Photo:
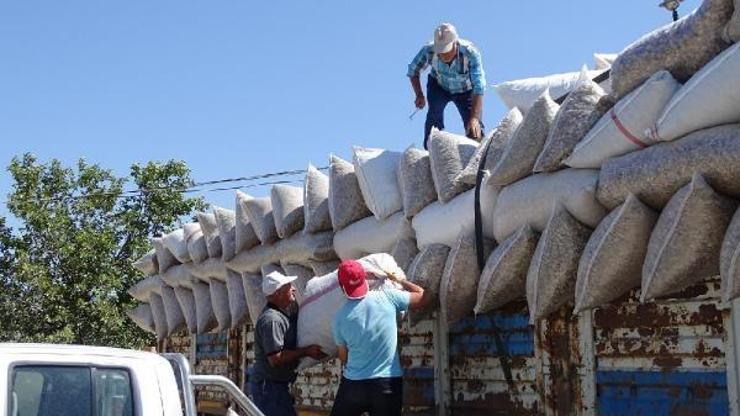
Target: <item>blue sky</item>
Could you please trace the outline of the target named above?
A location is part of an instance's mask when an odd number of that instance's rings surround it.
[[[304,168],[310,162],[325,166],[329,152],[348,158],[352,144],[401,150],[413,142],[420,146],[424,117],[420,111],[411,122],[407,117],[413,109],[413,96],[405,73],[408,62],[431,35],[434,26],[446,20],[456,25],[461,36],[473,41],[482,52],[488,83],[577,70],[584,64],[593,65],[593,52],[617,52],[646,32],[670,22],[670,13],[657,7],[658,0],[632,0],[605,2],[591,0],[547,1],[384,1],[362,2],[334,1],[156,1],[146,0],[102,1],[79,0],[49,1],[0,1],[0,184],[0,215],[8,215],[4,201],[12,182],[5,168],[14,156],[30,151],[43,160],[57,158],[69,165],[83,157],[125,176],[131,163],[175,158],[187,161],[197,181],[254,175],[272,171]],[[505,109],[491,88],[485,96],[484,121],[489,128],[497,124]],[[233,209],[233,192],[206,193],[207,201]],[[461,124],[452,105],[447,112],[448,130],[461,131]],[[682,16],[699,5],[699,0],[686,0],[680,10]],[[254,188],[248,192],[264,196],[270,189]]]

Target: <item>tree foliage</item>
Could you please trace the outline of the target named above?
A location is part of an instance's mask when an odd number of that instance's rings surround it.
[[[151,342],[151,337],[133,325],[124,313],[136,302],[125,292],[131,285],[143,277],[131,264],[150,248],[148,238],[173,228],[179,220],[205,206],[200,198],[188,198],[181,190],[191,185],[190,171],[184,162],[174,161],[131,166],[129,177],[116,177],[113,172],[81,159],[74,167],[64,167],[57,159],[42,164],[31,154],[13,159],[8,169],[15,183],[8,198],[8,209],[19,222],[17,229],[10,230],[0,218],[0,280],[3,292],[9,294],[0,301],[0,340],[74,343],[136,348]]]

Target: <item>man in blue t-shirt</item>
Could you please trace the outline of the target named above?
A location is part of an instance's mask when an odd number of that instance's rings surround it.
[[[429,300],[421,287],[391,274],[389,278],[401,285],[404,291],[386,287],[370,293],[365,271],[361,264],[352,260],[346,260],[339,264],[338,273],[339,284],[348,300],[335,316],[333,326],[333,335],[338,348],[338,355],[344,366],[343,375],[331,413],[332,416],[358,416],[366,412],[371,416],[388,416],[401,415],[402,403],[402,370],[399,359],[397,333],[397,316],[400,312],[423,307]]]

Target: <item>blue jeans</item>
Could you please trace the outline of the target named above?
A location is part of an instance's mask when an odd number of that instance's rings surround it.
[[[294,400],[290,392],[288,383],[276,383],[268,381],[259,382],[250,380],[249,385],[249,389],[252,400],[259,409],[267,416],[297,416],[294,406]]]
[[[428,110],[425,124],[424,141],[424,148],[427,149],[428,137],[433,126],[440,130],[444,130],[444,112],[445,108],[449,102],[453,102],[457,108],[467,131],[468,124],[472,110],[473,94],[472,90],[464,93],[453,94],[448,92],[438,84],[435,78],[429,74],[427,84],[427,94]],[[481,120],[481,132],[483,129],[483,124]]]

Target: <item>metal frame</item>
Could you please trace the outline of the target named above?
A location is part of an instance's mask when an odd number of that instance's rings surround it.
[[[727,376],[727,384],[730,414],[736,416],[740,415],[740,361],[737,359],[740,358],[740,298],[731,301],[729,317],[725,316],[724,323],[727,339],[727,344],[725,353]]]
[[[216,386],[224,389],[231,396],[241,409],[247,412],[248,416],[265,416],[249,398],[229,379],[223,376],[213,375],[190,375],[189,379],[193,386]]]
[[[186,416],[197,416],[197,410],[193,387],[190,381],[191,373],[191,369],[190,364],[183,354],[176,353],[160,353],[161,356],[171,362],[173,362],[179,367],[180,373],[180,384],[183,390],[184,411]]]
[[[435,398],[437,406],[437,415],[444,416],[449,414],[452,393],[449,366],[449,330],[445,313],[435,312],[433,337],[434,349],[434,360]]]

